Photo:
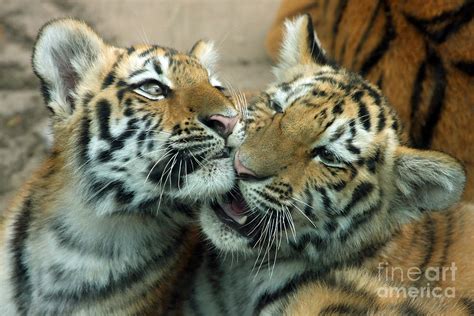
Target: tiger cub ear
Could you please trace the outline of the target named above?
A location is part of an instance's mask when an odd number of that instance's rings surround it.
[[[87,25],[83,22],[72,19],[60,19],[51,21],[42,27],[37,38],[34,48],[32,61],[35,74],[38,76],[41,82],[43,96],[48,107],[55,116],[66,117],[71,114],[74,107],[74,100],[73,96],[80,81],[86,72],[94,66],[98,61],[105,46],[103,40]]]
[[[306,14],[298,17],[293,20],[286,20],[284,24],[285,29],[283,35],[282,45],[279,54],[279,60],[274,71],[277,77],[287,70],[297,65],[313,64],[322,65],[328,64],[328,59],[324,50],[313,28],[313,23],[310,15]]]
[[[411,211],[413,208],[425,210],[441,210],[449,207],[459,200],[463,192],[466,178],[464,169],[458,161],[449,155],[440,152],[399,147],[395,152],[395,158],[394,169],[396,196],[395,202],[400,210],[405,211]]]
[[[213,73],[215,72],[219,56],[218,52],[215,48],[214,42],[204,40],[200,40],[194,44],[189,53],[192,56],[196,57],[200,62],[203,66],[207,68],[209,72]]]

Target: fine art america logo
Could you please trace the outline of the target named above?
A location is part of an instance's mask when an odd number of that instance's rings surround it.
[[[378,264],[378,276],[380,280],[385,281],[394,282],[394,284],[404,284],[397,286],[386,286],[378,288],[378,295],[381,297],[399,297],[410,298],[427,297],[440,298],[444,297],[451,298],[455,297],[455,287],[441,287],[436,285],[444,282],[451,283],[455,282],[457,267],[453,261],[450,266],[438,267],[429,267],[423,270],[418,267],[403,268],[390,266],[385,261]]]

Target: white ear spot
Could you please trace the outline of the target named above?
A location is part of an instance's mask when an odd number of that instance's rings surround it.
[[[217,64],[219,57],[219,55],[215,46],[214,42],[210,41],[199,40],[193,47],[190,52],[191,55],[195,57],[200,61],[203,66],[207,68],[210,74],[215,73]]]

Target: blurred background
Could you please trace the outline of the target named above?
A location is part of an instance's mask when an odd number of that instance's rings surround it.
[[[44,23],[53,18],[69,16],[86,20],[108,43],[118,46],[128,46],[142,42],[149,42],[171,47],[186,51],[200,38],[207,38],[215,41],[221,54],[220,77],[231,82],[236,88],[258,90],[271,80],[270,63],[264,49],[264,40],[277,11],[280,0],[84,0],[80,1],[60,0],[1,0],[0,11],[0,210],[4,209],[14,193],[40,163],[46,154],[47,111],[43,105],[39,90],[39,82],[34,75],[30,63],[33,44],[39,29]]]

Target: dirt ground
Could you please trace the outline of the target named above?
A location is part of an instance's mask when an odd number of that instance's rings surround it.
[[[184,51],[189,49],[197,39],[206,38],[215,40],[222,55],[221,62],[221,77],[242,90],[254,90],[262,88],[271,80],[270,65],[263,48],[264,38],[279,4],[279,0],[96,0],[70,1],[66,0],[2,0],[0,8],[0,212],[5,208],[14,193],[40,163],[47,153],[47,113],[39,93],[39,84],[31,69],[30,61],[33,43],[40,27],[50,19],[68,16],[76,17],[88,21],[110,44],[127,46],[142,42],[149,42],[177,48]]]

